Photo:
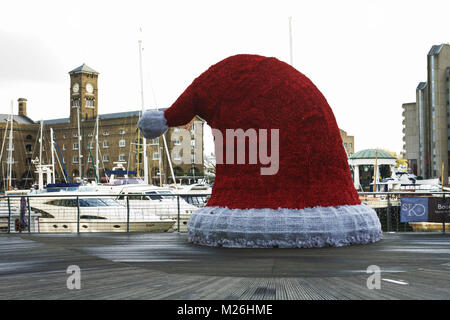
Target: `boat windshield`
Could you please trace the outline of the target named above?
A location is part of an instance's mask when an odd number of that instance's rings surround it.
[[[106,207],[117,206],[121,206],[118,202],[112,199],[106,198],[98,199],[100,198],[89,198],[87,199],[80,199],[80,207]]]
[[[151,200],[160,200],[167,199],[171,200],[176,198],[175,197],[169,195],[173,195],[173,193],[169,190],[162,190],[162,191],[155,192],[157,191],[152,191],[146,192],[147,196],[148,194]],[[168,196],[164,196],[164,194],[167,194]]]
[[[103,199],[99,199],[107,205],[105,206],[121,206],[121,204],[115,200],[114,200],[110,198],[101,198]]]

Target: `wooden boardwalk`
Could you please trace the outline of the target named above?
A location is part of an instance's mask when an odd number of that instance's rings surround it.
[[[201,247],[188,243],[186,234],[169,233],[159,234],[114,234],[20,234],[0,234],[0,299],[181,299],[185,300],[216,299],[374,299],[450,299],[450,236],[436,233],[385,233],[385,239],[375,244],[335,248],[309,249],[234,249]],[[66,284],[67,277],[66,270],[71,264],[81,267],[81,290],[68,290]],[[369,275],[365,272],[370,264],[381,267],[381,288],[369,290],[366,284]]]

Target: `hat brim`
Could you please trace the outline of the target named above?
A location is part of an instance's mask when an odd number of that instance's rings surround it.
[[[320,207],[300,209],[230,209],[226,207],[204,207],[196,211],[191,215],[188,225],[188,241],[197,244],[218,247],[249,248],[302,248],[325,247],[329,246],[338,247],[354,244],[366,244],[382,240],[382,233],[380,221],[375,211],[365,204],[331,207]]]

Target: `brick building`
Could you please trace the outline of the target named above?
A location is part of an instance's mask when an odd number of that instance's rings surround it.
[[[55,156],[56,182],[64,182],[64,176],[72,181],[83,178],[95,181],[96,145],[98,140],[99,168],[99,178],[106,178],[105,171],[109,171],[115,166],[114,162],[123,162],[126,169],[136,172],[137,176],[143,177],[142,137],[136,126],[141,111],[134,111],[104,114],[98,114],[98,72],[84,64],[70,72],[69,118],[43,120],[43,142],[42,161],[46,164],[51,163],[50,140],[50,128],[54,130],[59,156]],[[13,145],[12,185],[19,188],[26,188],[35,182],[36,174],[32,160],[39,157],[40,122],[35,122],[27,116],[27,100],[21,97],[18,101],[18,115],[14,115],[13,132]],[[168,148],[177,181],[192,181],[203,177],[203,131],[204,121],[198,118],[194,118],[188,131],[183,127],[169,129],[165,134]],[[172,181],[167,155],[165,151],[162,137],[151,140],[147,140],[148,169],[150,176],[149,181],[159,185],[161,176],[164,184]],[[8,140],[10,127],[8,114],[0,114],[0,137],[4,143],[1,161],[0,175],[3,189],[7,180]],[[95,130],[98,116],[98,139]]]
[[[347,157],[349,157],[354,154],[354,136],[351,136],[347,135],[347,132],[341,129],[339,129],[340,133],[343,143],[345,151],[346,151]]]

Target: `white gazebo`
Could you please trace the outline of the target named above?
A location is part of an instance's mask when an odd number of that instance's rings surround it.
[[[354,185],[356,189],[360,189],[360,177],[359,166],[373,166],[374,168],[375,181],[379,181],[380,173],[379,169],[381,165],[387,165],[390,167],[391,173],[396,165],[396,158],[389,153],[385,151],[377,149],[366,149],[355,153],[349,157],[348,162],[353,171],[353,175]]]

